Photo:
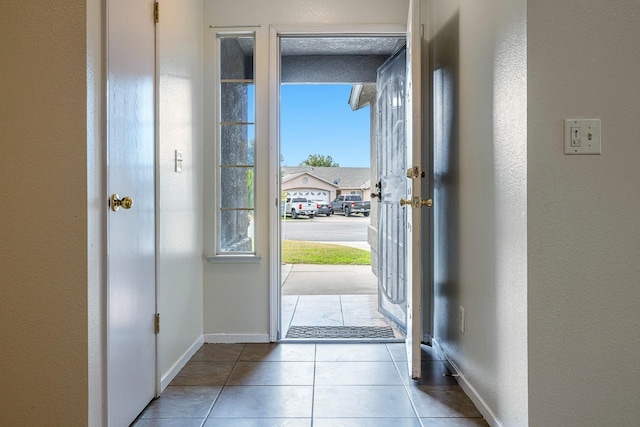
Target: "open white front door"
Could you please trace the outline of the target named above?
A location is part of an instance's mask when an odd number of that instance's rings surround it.
[[[421,267],[422,263],[421,226],[421,211],[422,207],[421,188],[424,177],[421,168],[421,83],[420,58],[421,41],[419,17],[419,0],[410,3],[406,48],[400,50],[378,69],[377,83],[378,133],[378,177],[379,204],[378,291],[379,311],[406,333],[409,375],[417,380],[421,375],[422,301]]]
[[[422,246],[421,242],[422,186],[425,175],[421,169],[422,137],[421,84],[421,43],[420,0],[410,0],[407,27],[406,68],[406,161],[407,169],[413,168],[412,172],[407,171],[406,199],[410,202],[407,206],[411,206],[407,215],[407,229],[406,274],[407,292],[406,305],[407,309],[406,330],[406,343],[408,366],[409,372],[412,378],[417,379],[421,377],[421,369],[422,311]]]
[[[155,278],[155,138],[154,106],[155,102],[155,30],[153,20],[153,0],[109,0],[107,5],[107,192],[111,197],[107,223],[107,350],[108,426],[128,426],[154,397],[156,392],[156,336],[154,332],[154,323],[156,307]]]

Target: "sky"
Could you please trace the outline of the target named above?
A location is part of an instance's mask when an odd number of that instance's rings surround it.
[[[370,167],[370,119],[369,106],[353,112],[348,103],[351,85],[324,85],[281,85],[281,153],[283,166],[297,166],[311,154],[329,156],[342,167]]]

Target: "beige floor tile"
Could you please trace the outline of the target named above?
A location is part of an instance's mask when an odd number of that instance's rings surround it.
[[[385,344],[317,344],[316,357],[316,361],[392,361],[391,356]]]
[[[396,361],[407,361],[407,348],[405,342],[402,343],[388,343],[386,344],[393,360]]]
[[[421,385],[407,387],[419,417],[424,418],[456,417],[465,418],[481,417],[481,415],[468,397],[459,386],[426,386]]]
[[[134,427],[200,427],[208,413],[205,427],[311,427],[313,418],[313,427],[419,427],[476,427],[488,425],[477,409],[451,376],[444,376],[448,371],[445,364],[429,346],[422,346],[423,378],[417,383],[406,376],[406,355],[404,343],[370,344],[329,344],[285,343],[281,344],[206,344],[193,356],[197,361],[190,361],[164,392],[161,398],[153,402],[135,423]]]
[[[262,418],[244,419],[222,418],[209,418],[203,427],[311,427],[311,418]]]
[[[257,343],[255,344],[247,344],[240,356],[240,361],[315,361],[315,356],[316,348],[315,344],[301,344],[289,343],[279,344]]]
[[[332,418],[315,418],[313,425],[315,427],[391,427],[420,427],[420,424],[417,418],[344,418],[340,419]]]
[[[394,362],[316,362],[315,385],[402,385],[403,383]]]
[[[227,385],[314,385],[314,362],[279,362],[238,362],[234,368],[227,382]]]
[[[312,408],[313,386],[226,386],[222,390],[211,411],[210,418],[311,418]]]
[[[244,348],[245,344],[203,344],[190,360],[191,362],[199,361],[214,362],[227,361],[231,361],[235,362]]]
[[[421,418],[422,424],[425,427],[487,427],[490,425],[482,418]]]
[[[458,386],[456,379],[451,375],[444,362],[440,361],[426,361],[422,360],[421,367],[422,374],[420,380],[415,380],[411,379],[406,371],[406,361],[401,361],[396,363],[400,371],[407,374],[402,376],[404,383],[410,385],[439,385],[446,386],[444,385]]]
[[[214,402],[221,390],[221,387],[196,386],[169,386],[164,391],[161,397],[152,402],[143,413],[141,419],[153,419],[157,418],[162,419],[172,418],[181,419],[198,418],[202,420],[207,416]]]
[[[319,418],[407,418],[414,417],[415,413],[403,386],[316,386],[314,394],[314,419]]]
[[[211,386],[220,386],[224,385],[236,362],[188,362],[171,383],[171,385],[196,386],[200,386],[204,385]]]
[[[199,419],[194,418],[190,419],[177,419],[140,419],[133,423],[131,427],[200,427],[205,419]]]

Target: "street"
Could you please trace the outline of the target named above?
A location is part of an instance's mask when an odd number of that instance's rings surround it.
[[[322,241],[345,242],[349,241],[358,242],[367,242],[367,228],[370,222],[370,218],[359,215],[353,215],[349,217],[345,217],[342,215],[332,215],[328,217],[322,216],[311,219],[302,216],[294,220],[288,219],[282,223],[283,240],[316,241]]]

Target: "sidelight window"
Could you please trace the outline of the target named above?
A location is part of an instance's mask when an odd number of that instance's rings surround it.
[[[218,246],[217,253],[251,254],[255,252],[254,246],[255,234],[254,226],[255,220],[255,101],[254,68],[255,34],[230,35],[217,35],[220,68],[218,77],[216,130],[218,144],[217,173]]]

